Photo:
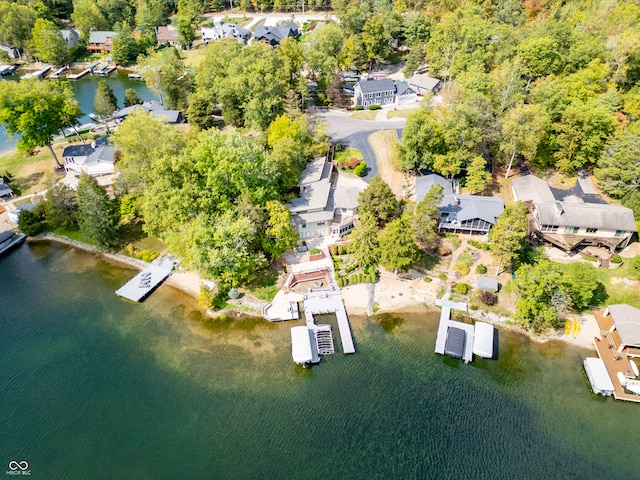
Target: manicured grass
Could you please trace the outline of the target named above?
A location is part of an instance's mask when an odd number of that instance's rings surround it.
[[[388,111],[387,114],[387,118],[407,118],[412,114],[420,110],[421,109],[417,108],[415,109],[398,110]]]
[[[231,17],[224,17],[220,23],[233,23],[239,26],[244,27],[250,23],[253,19],[253,17],[242,16],[242,17],[233,16]],[[262,25],[265,23],[265,19],[260,20],[257,24]]]
[[[351,157],[355,158],[361,161],[364,160],[363,154],[358,150],[349,148],[345,148],[335,153],[334,159],[339,165],[341,162],[348,161]]]
[[[616,269],[596,269],[599,279],[605,287],[606,296],[601,297],[600,306],[605,306],[608,304],[627,303],[640,309],[640,289],[637,284],[628,285],[621,279],[626,278],[630,280],[638,280],[638,275],[632,264],[633,259],[624,259],[624,264],[620,267]]]
[[[159,239],[155,237],[145,237],[133,243],[134,247],[140,250],[148,250],[157,252],[161,254],[167,250],[167,246]]]
[[[277,284],[278,274],[273,268],[268,267],[257,274],[256,278],[243,288],[238,289],[243,293],[252,295],[261,300],[272,301],[278,290]]]
[[[365,110],[361,111],[357,111],[352,113],[351,112],[349,116],[356,119],[363,120],[375,120],[376,117],[378,113],[378,111],[372,111]]]

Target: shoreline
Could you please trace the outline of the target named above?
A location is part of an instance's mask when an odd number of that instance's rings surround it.
[[[373,284],[374,290],[373,295],[385,304],[371,312],[360,301],[369,298],[372,292],[367,291],[363,296],[362,290],[368,289],[367,284],[361,284],[350,287],[343,287],[341,290],[348,315],[358,317],[385,314],[440,312],[439,307],[423,298],[419,298],[412,288],[411,282],[383,277],[378,283]],[[595,350],[594,338],[598,332],[595,318],[591,312],[573,316],[581,320],[581,329],[576,338],[562,335],[561,330],[540,336],[511,323],[511,318],[481,310],[469,310],[469,318],[489,323],[498,328],[521,335],[538,344],[559,341],[572,346],[586,349]],[[148,264],[140,260],[120,254],[101,251],[95,247],[66,237],[50,233],[27,238],[29,243],[54,242],[82,250],[86,252],[100,255],[105,260],[142,271]],[[196,300],[200,293],[199,288],[201,280],[197,272],[178,272],[174,271],[164,283],[190,296]],[[230,313],[248,315],[248,312],[234,309],[224,309],[212,316],[226,315]],[[256,317],[262,318],[257,311]],[[425,292],[416,292],[424,296]]]

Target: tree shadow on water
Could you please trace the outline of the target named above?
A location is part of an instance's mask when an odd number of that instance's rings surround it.
[[[390,314],[381,314],[374,317],[374,321],[380,325],[384,331],[388,333],[394,330],[400,326],[404,323],[404,319]]]

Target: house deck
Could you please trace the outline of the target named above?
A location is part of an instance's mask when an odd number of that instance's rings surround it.
[[[603,317],[604,310],[594,310],[594,314],[601,331],[600,339],[594,343],[599,356],[603,361],[614,387],[614,399],[622,400],[640,403],[640,396],[632,393],[626,393],[618,377],[618,371],[626,376],[634,377],[633,372],[628,356],[624,353],[617,352],[616,346],[619,342],[618,331],[610,332],[612,325],[611,318]]]

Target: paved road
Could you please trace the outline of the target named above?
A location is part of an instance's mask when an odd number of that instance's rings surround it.
[[[402,138],[402,130],[406,122],[406,119],[399,119],[378,121],[360,120],[349,117],[346,113],[333,110],[319,115],[328,125],[327,132],[332,142],[339,142],[347,146],[361,151],[367,166],[367,174],[362,178],[368,182],[375,176],[379,174],[378,160],[368,140],[368,136],[377,131],[393,129],[397,131],[399,138]]]
[[[221,21],[226,17],[233,18],[244,17],[253,19],[245,28],[251,29],[257,23],[263,19],[265,19],[264,25],[269,26],[274,26],[283,21],[294,21],[302,25],[305,21],[316,20],[321,21],[329,19],[338,22],[338,18],[334,15],[318,13],[307,14],[306,12],[303,16],[301,12],[291,13],[272,13],[264,14],[249,12],[227,12],[221,13],[208,13],[201,16],[211,18],[217,21]]]

